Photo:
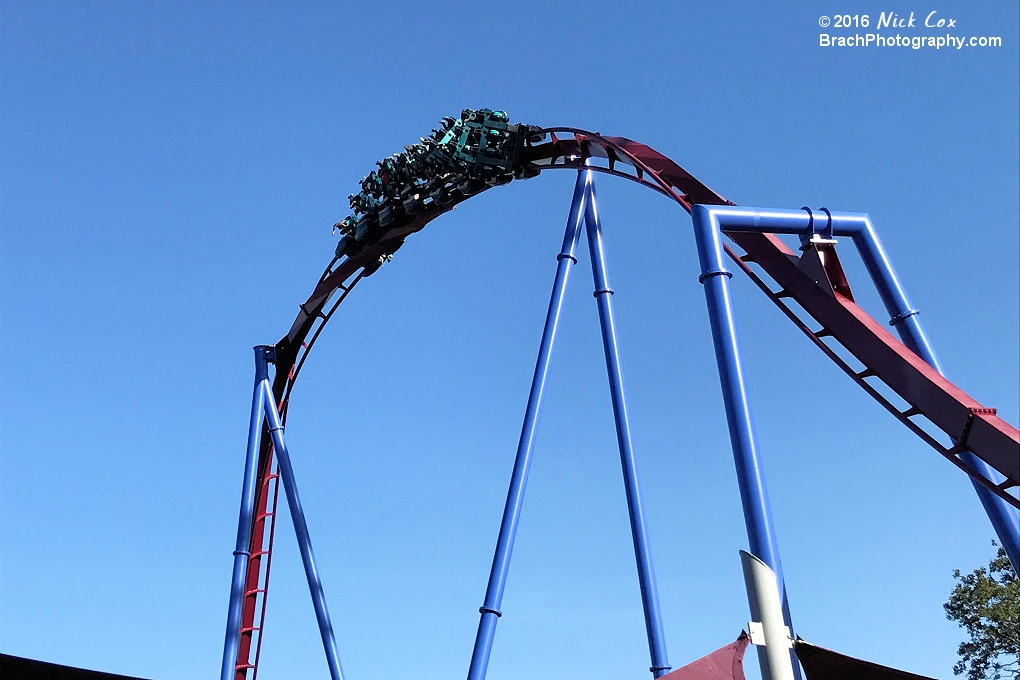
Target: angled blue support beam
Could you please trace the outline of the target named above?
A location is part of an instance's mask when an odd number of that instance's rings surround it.
[[[483,605],[480,608],[480,618],[468,673],[468,680],[484,680],[486,673],[497,621],[501,614],[500,608],[522,506],[552,352],[571,266],[576,263],[575,251],[580,231],[587,183],[591,180],[589,171],[580,171],[576,181],[561,250],[557,257],[558,263],[523,424]]]
[[[265,394],[263,386],[268,380],[266,353],[268,348],[258,346],[254,348],[256,371],[246,452],[240,511],[235,549],[223,656],[220,680],[235,680],[235,668],[238,652],[243,601],[244,581],[249,561],[249,542],[252,529],[257,481],[257,462],[264,419],[264,408]]]
[[[336,643],[312,548],[306,521],[298,493],[291,460],[283,436],[283,425],[270,384],[268,364],[275,362],[275,350],[269,346],[256,346],[255,351],[256,373],[247,447],[242,499],[234,561],[226,635],[220,676],[221,680],[235,680],[240,628],[244,581],[249,559],[249,544],[254,514],[257,459],[263,423],[267,424],[279,465],[280,478],[284,487],[323,645],[331,680],[344,680]]]
[[[280,478],[283,484],[313,605],[330,675],[331,680],[344,680],[334,633],[328,611],[322,586],[314,556],[303,508],[299,497],[291,460],[283,436],[283,426],[268,379],[263,382],[268,428],[273,440],[275,451],[278,459]]]
[[[621,366],[612,301],[613,291],[610,287],[600,220],[593,181],[589,180],[585,205],[585,222],[595,290],[594,295],[597,302],[625,488],[651,662],[650,671],[656,679],[670,671],[660,610],[655,576],[639,486],[636,460],[634,455]]]
[[[919,312],[911,303],[869,217],[864,214],[848,229],[891,317],[890,323],[897,331],[903,343],[939,373],[945,375],[931,343],[924,330],[919,317]],[[1020,512],[971,477],[971,482],[988,517],[1016,572],[1020,574]],[[1005,478],[984,461],[968,450],[959,455],[967,465],[994,484],[1000,484]]]

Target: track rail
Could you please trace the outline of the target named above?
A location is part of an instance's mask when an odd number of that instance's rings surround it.
[[[726,233],[746,253],[742,257],[727,246],[726,252],[755,283],[818,347],[870,395],[916,435],[987,488],[1017,508],[1020,501],[1008,491],[1020,485],[1020,432],[997,416],[994,409],[983,406],[936,372],[855,303],[845,281],[818,282],[796,265],[797,256],[771,234]],[[631,140],[568,127],[544,128],[548,140],[525,148],[524,159],[535,170],[587,168],[633,181],[673,199],[688,213],[694,204],[733,205],[664,155],[643,144]],[[280,412],[285,421],[294,385],[318,336],[342,303],[378,258],[395,251],[406,237],[423,229],[427,224],[468,198],[464,195],[440,206],[430,205],[408,223],[391,230],[353,256],[331,260],[285,336],[276,345],[276,373],[272,389]],[[251,553],[243,611],[236,680],[254,680],[257,674],[275,523],[276,489],[271,436],[262,436],[256,516],[250,543]],[[997,485],[971,469],[958,455],[969,450],[1007,478]],[[868,379],[878,379],[910,405],[905,411],[893,405]],[[839,343],[865,367],[855,370],[822,340],[828,337]],[[914,420],[924,415],[953,441],[947,447]],[[784,303],[789,298],[798,303],[821,327],[814,331]],[[780,287],[776,292],[747,265],[753,261]],[[251,658],[253,635],[256,631],[255,658]]]

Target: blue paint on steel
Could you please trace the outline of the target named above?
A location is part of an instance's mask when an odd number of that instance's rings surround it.
[[[818,222],[825,218],[830,226],[830,235],[852,238],[891,318],[890,323],[898,332],[904,344],[927,363],[944,375],[932,346],[920,322],[918,310],[913,307],[868,215],[864,213],[833,212],[823,209],[825,217],[803,208],[798,210],[734,206],[699,206],[720,228],[735,231],[747,231],[805,235],[818,232]],[[1020,512],[973,479],[972,483],[1000,541],[1016,570],[1020,571]],[[968,451],[959,457],[979,474],[996,484],[1005,479],[984,461]]]
[[[263,383],[268,382],[267,353],[273,349],[257,345],[254,349],[256,371],[247,444],[237,537],[235,545],[233,567],[223,656],[220,680],[234,680],[238,650],[243,602],[244,580],[248,569],[250,541],[255,505],[258,452],[260,446],[264,413],[264,396]]]
[[[588,172],[579,172],[575,186],[558,263],[520,438],[484,600],[468,673],[468,680],[484,680],[502,599],[525,490],[549,366],[571,265],[576,262],[575,252],[580,230],[587,183],[591,181]]]
[[[890,324],[896,329],[905,345],[943,376],[944,372],[920,321],[917,310],[913,308],[870,219],[865,215],[861,227],[853,233],[853,239],[880,294],[891,317]],[[1020,512],[972,478],[971,482],[990,521],[1015,570],[1020,574]],[[1006,479],[984,461],[968,451],[960,455],[964,463],[996,485]]]
[[[719,224],[709,206],[693,205],[691,211],[702,274],[698,279],[704,286],[728,425],[751,554],[765,562],[776,575],[786,623],[793,630],[785,584],[752,414],[741,363],[738,339],[729,288],[729,280],[733,275],[725,267]],[[801,669],[791,649],[794,672],[799,680]]]
[[[890,316],[890,325],[896,328],[904,344],[941,374],[943,373],[933,349],[920,323],[917,310],[910,303],[905,290],[900,281],[869,217],[865,214],[849,231],[871,277]]]
[[[766,563],[780,578],[780,593],[783,589],[777,544],[758,449],[758,445],[741,363],[737,334],[728,284],[732,274],[725,268],[720,231],[707,206],[695,205],[691,211],[702,273],[698,280],[704,285],[729,430],[737,471],[751,553]]]
[[[1015,572],[1020,573],[1020,512],[976,481],[971,481],[1000,541],[1008,556]],[[963,461],[995,484],[1001,484],[1005,478],[985,462],[967,450],[959,456]]]
[[[262,382],[265,398],[265,409],[270,433],[272,437],[275,451],[279,464],[280,478],[283,483],[312,600],[330,674],[331,680],[343,680],[342,669],[323,590],[316,565],[304,513],[299,497],[290,457],[283,438],[283,426],[268,379]]]
[[[625,397],[612,302],[612,292],[609,281],[593,180],[588,181],[588,198],[585,203],[585,220],[595,291],[599,315],[624,481],[651,661],[650,671],[656,679],[670,671],[657,592],[657,587],[641,500],[636,462],[634,454]]]

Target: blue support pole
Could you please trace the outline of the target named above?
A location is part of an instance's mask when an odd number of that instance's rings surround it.
[[[585,223],[600,322],[627,501],[651,661],[650,671],[656,679],[670,671],[658,599],[656,582],[639,488],[637,468],[633,448],[626,404],[612,302],[612,290],[609,283],[600,223],[593,182],[589,179],[588,194],[585,204]]]
[[[312,600],[330,674],[331,680],[343,680],[342,669],[323,590],[314,557],[303,509],[299,498],[290,457],[283,438],[283,424],[267,378],[262,383],[266,415],[275,450],[278,460],[280,476],[283,483]]]
[[[587,182],[591,181],[587,172],[581,171],[577,177],[558,263],[541,342],[510,483],[483,605],[479,610],[481,614],[468,673],[468,680],[484,680],[497,621],[501,615],[500,608],[525,491],[549,366],[571,265],[576,263],[575,250],[579,235]]]
[[[896,329],[905,345],[942,375],[945,375],[919,319],[919,310],[913,308],[870,219],[865,216],[860,227],[853,234],[853,239],[880,294],[891,317],[890,324]],[[971,482],[1015,571],[1020,572],[1020,512],[971,477]],[[968,450],[960,455],[963,462],[995,484],[1001,483],[1004,479],[996,470]]]
[[[228,614],[220,679],[225,680],[234,680],[239,643],[240,626],[242,614],[244,581],[248,569],[250,541],[254,512],[257,481],[257,466],[264,414],[265,393],[262,384],[269,382],[265,347],[257,345],[254,349],[256,370],[248,435],[238,529],[235,546]]]
[[[972,483],[1000,541],[1016,573],[1020,573],[1020,512],[972,478]],[[960,454],[960,458],[969,466],[996,484],[1000,484],[1005,478],[985,462],[969,451]]]
[[[941,374],[944,374],[932,346],[920,323],[918,316],[919,310],[913,308],[901,283],[869,217],[865,214],[852,231],[851,236],[890,316],[890,325],[896,329],[905,345]]]
[[[720,231],[707,205],[693,205],[691,212],[701,268],[699,280],[704,286],[728,425],[751,554],[765,562],[775,574],[783,604],[784,619],[792,634],[793,630],[785,584],[751,409],[743,372],[729,286],[732,275],[725,267]],[[799,663],[791,650],[795,677],[800,680]]]

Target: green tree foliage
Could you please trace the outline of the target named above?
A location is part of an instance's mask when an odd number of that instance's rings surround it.
[[[1015,679],[1020,677],[1020,584],[1003,548],[999,547],[997,555],[986,568],[980,568],[967,575],[962,575],[959,570],[954,570],[954,577],[958,582],[944,608],[949,619],[958,622],[970,635],[970,641],[961,643],[958,649],[960,660],[953,666],[954,673],[958,675],[966,673],[968,680],[1001,680],[1005,678]]]

